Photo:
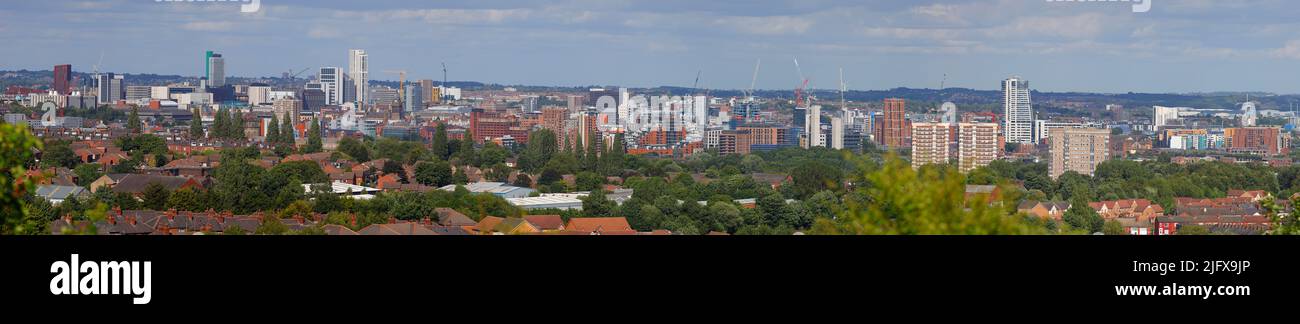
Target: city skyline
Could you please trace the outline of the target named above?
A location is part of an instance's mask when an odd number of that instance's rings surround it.
[[[429,4],[400,1],[264,1],[260,12],[243,14],[230,4],[106,0],[18,3],[0,11],[0,32],[7,44],[0,70],[39,69],[66,63],[85,69],[96,64],[102,50],[104,72],[200,75],[204,71],[190,58],[209,49],[226,55],[227,76],[274,76],[291,69],[346,66],[348,49],[366,49],[376,71],[409,70],[408,79],[441,79],[441,62],[448,62],[449,79],[504,84],[577,86],[599,84],[634,86],[689,86],[701,70],[700,88],[747,89],[755,60],[764,60],[756,85],[762,89],[790,89],[800,82],[791,58],[798,57],[813,89],[836,89],[839,68],[844,68],[848,89],[935,88],[940,85],[978,89],[993,89],[992,81],[1016,74],[1034,81],[1040,91],[1137,92],[1261,91],[1300,94],[1300,77],[1273,71],[1300,69],[1300,40],[1285,1],[1190,1],[1157,4],[1149,13],[1133,13],[1126,3],[1056,3],[1030,0],[880,1],[862,5],[838,0],[763,3],[617,2],[564,1],[541,3],[498,1]],[[1226,21],[1212,29],[1195,22],[1202,19]]]

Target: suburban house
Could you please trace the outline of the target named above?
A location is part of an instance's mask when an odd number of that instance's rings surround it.
[[[572,218],[565,226],[565,234],[588,235],[636,235],[637,233],[630,225],[624,217],[594,217],[590,218]]]
[[[1072,205],[1066,201],[1051,202],[1025,201],[1018,206],[1018,212],[1036,216],[1042,219],[1046,219],[1061,220],[1064,214]]]
[[[1148,220],[1153,217],[1164,215],[1165,212],[1162,206],[1153,203],[1146,199],[1132,199],[1128,200],[1104,201],[1088,203],[1103,219],[1130,218],[1134,218],[1141,221]]]

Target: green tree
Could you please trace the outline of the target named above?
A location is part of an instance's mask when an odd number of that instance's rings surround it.
[[[192,112],[192,117],[189,132],[191,139],[198,139],[204,137],[204,132],[200,110],[198,108],[194,108]]]
[[[461,146],[456,150],[456,154],[461,162],[461,164],[468,164],[480,166],[495,164],[493,163],[486,163],[480,161],[478,152],[476,152],[473,139],[472,141],[472,132],[467,130],[465,137],[457,143]],[[509,153],[499,146],[492,142],[488,142],[484,144],[485,151],[489,146],[489,144],[503,152],[505,152],[508,158]],[[505,162],[503,158],[501,162]]]
[[[296,134],[295,123],[290,113],[286,112],[282,120],[282,124],[280,128],[280,142],[292,148],[295,146],[296,140]]]
[[[282,139],[280,132],[280,125],[278,116],[272,114],[270,122],[267,125],[267,130],[264,139],[265,142],[273,145],[280,144]]]
[[[337,150],[347,155],[357,162],[366,162],[370,161],[370,153],[368,147],[354,138],[350,137],[344,137],[339,141]]]
[[[0,171],[0,197],[0,234],[13,235],[38,234],[44,232],[46,221],[33,218],[25,197],[29,194],[35,192],[36,181],[27,176],[26,167],[33,163],[34,157],[33,148],[40,149],[44,145],[30,131],[27,126],[4,123],[0,123]]]
[[[577,173],[575,181],[577,191],[591,191],[599,189],[604,185],[605,178],[593,172],[587,171]]]
[[[449,156],[450,149],[448,146],[448,138],[445,124],[439,123],[436,127],[434,132],[430,150],[432,154],[440,159],[445,160],[449,159],[450,155]]]
[[[1076,194],[1071,201],[1071,206],[1062,217],[1065,222],[1075,229],[1085,230],[1089,233],[1095,233],[1103,231],[1104,221],[1088,203],[1089,203],[1084,194]]]
[[[322,139],[322,132],[319,120],[313,115],[309,129],[307,143],[303,150],[304,153],[316,153],[321,152],[323,148]]]
[[[602,189],[597,189],[592,191],[586,196],[582,198],[583,207],[582,214],[588,217],[606,217],[613,216],[613,211],[616,207],[615,203],[607,199],[606,195],[607,193]]]
[[[142,203],[144,207],[153,210],[164,210],[169,197],[170,193],[164,186],[157,182],[150,182],[144,189]]]
[[[444,161],[437,160],[433,161],[420,162],[416,165],[415,176],[418,183],[429,186],[440,187],[448,185],[453,183],[453,175],[449,164]]]
[[[883,165],[874,171],[866,173],[864,180],[869,184],[861,189],[866,196],[871,197],[872,202],[864,204],[851,199],[844,202],[845,208],[835,219],[825,218],[817,220],[811,231],[821,234],[953,234],[978,235],[1038,234],[1044,232],[1041,226],[1034,226],[1021,218],[1008,216],[1005,210],[981,199],[968,201],[964,198],[965,188],[965,179],[954,167],[926,168],[919,171],[913,170],[908,163],[891,154],[885,158]],[[872,169],[867,165],[860,165],[858,169]],[[1001,204],[1014,204],[1004,200]],[[871,162],[858,161],[859,165]]]
[[[266,214],[263,218],[259,226],[255,229],[254,233],[258,235],[282,235],[290,231],[287,226],[281,221],[279,217],[274,214]]]
[[[130,114],[128,115],[127,126],[128,130],[133,133],[137,133],[137,134],[142,132],[142,123],[139,116],[138,111],[138,107],[132,107]]]
[[[1106,235],[1123,235],[1127,234],[1124,229],[1123,225],[1116,220],[1106,220],[1102,228],[1102,232]]]
[[[245,140],[246,138],[243,130],[244,126],[243,124],[244,120],[243,117],[243,113],[239,111],[234,111],[231,115],[230,119],[227,125],[229,131],[227,131],[230,135],[230,139],[237,140]]]
[[[528,172],[536,172],[546,166],[558,149],[556,138],[555,134],[551,130],[545,129],[540,129],[529,134],[528,142],[519,158],[520,168]]]
[[[793,181],[793,188],[794,192],[797,197],[792,198],[804,198],[823,190],[835,190],[838,188],[843,176],[840,168],[829,165],[823,162],[814,160],[801,164],[792,170],[790,174]]]
[[[77,185],[85,187],[102,176],[102,165],[95,163],[87,163],[75,166],[74,173],[77,177],[76,181]]]
[[[229,127],[228,125],[230,122],[227,108],[219,108],[214,116],[214,121],[211,129],[212,137],[223,139],[228,139],[232,136],[228,133]]]
[[[174,209],[180,211],[186,211],[197,212],[205,209],[201,202],[198,194],[192,188],[184,188],[171,193],[166,202],[166,209]]]
[[[46,168],[53,167],[59,167],[72,168],[82,161],[70,147],[68,141],[55,141],[46,145],[41,157],[41,166]]]

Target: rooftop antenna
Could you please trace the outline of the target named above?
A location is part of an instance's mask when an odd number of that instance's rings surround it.
[[[761,64],[761,58],[757,60],[756,65],[754,69],[750,87],[749,88],[747,94],[747,98],[749,101],[753,101],[755,92],[756,81],[759,71]]]

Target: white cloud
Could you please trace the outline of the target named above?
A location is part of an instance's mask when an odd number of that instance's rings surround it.
[[[1271,56],[1278,58],[1295,59],[1300,59],[1300,40],[1292,40],[1285,43],[1283,47],[1270,51]]]
[[[869,37],[878,38],[883,37],[887,38],[914,39],[918,38],[935,40],[956,38],[961,35],[961,31],[952,29],[928,28],[893,28],[869,27],[862,30],[862,34]]]
[[[1096,13],[1085,13],[1080,15],[1055,17],[1051,16],[1027,17],[1017,19],[1008,24],[998,27],[989,29],[986,33],[987,36],[997,38],[1014,38],[1038,36],[1059,37],[1079,39],[1093,38],[1102,34],[1108,22],[1107,16]]]
[[[309,29],[307,35],[309,38],[316,39],[322,39],[337,38],[342,36],[338,30],[328,27],[316,26]]]
[[[340,11],[335,13],[335,17],[345,19],[358,19],[370,23],[387,23],[397,20],[409,20],[420,21],[433,24],[498,24],[510,21],[527,19],[532,13],[532,9],[422,9],[418,10],[392,10],[356,12],[352,11]]]
[[[217,22],[211,21],[197,21],[195,22],[185,23],[180,26],[182,29],[192,31],[230,31],[236,26],[234,23],[226,21]]]
[[[807,18],[786,16],[761,17],[733,16],[719,18],[713,23],[716,25],[724,26],[733,30],[744,33],[762,35],[804,34],[813,26],[813,21]]]

